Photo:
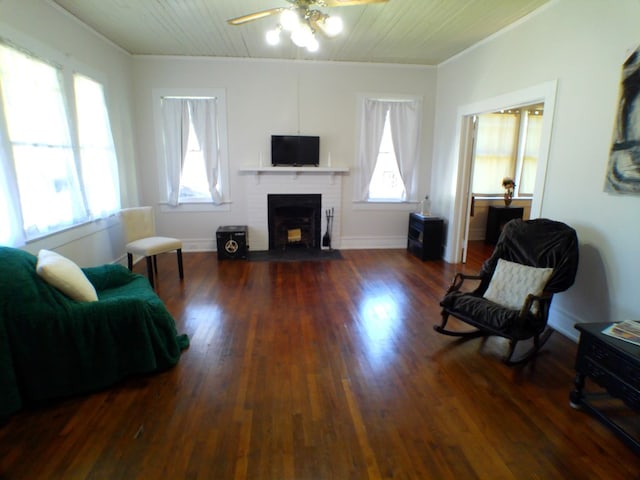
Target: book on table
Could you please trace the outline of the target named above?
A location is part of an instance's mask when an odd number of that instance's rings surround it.
[[[640,346],[640,321],[634,320],[627,320],[622,322],[614,323],[603,330],[602,333],[634,344]]]

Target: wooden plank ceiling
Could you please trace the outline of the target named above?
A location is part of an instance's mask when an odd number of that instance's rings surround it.
[[[254,12],[291,5],[285,0],[54,0],[53,2],[131,54],[140,55],[163,55],[294,59],[437,65],[545,5],[550,0],[390,0],[386,3],[328,8],[318,7],[324,13],[341,15],[344,25],[344,33],[332,39],[319,36],[320,50],[312,53],[294,46],[286,37],[278,46],[269,46],[265,40],[265,32],[278,24],[277,15],[264,18],[239,26],[230,26],[226,20]]]

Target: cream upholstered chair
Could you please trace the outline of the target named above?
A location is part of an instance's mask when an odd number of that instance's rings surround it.
[[[122,209],[120,213],[123,221],[129,270],[132,270],[133,262],[133,255],[139,255],[146,258],[148,278],[151,285],[154,286],[154,270],[157,275],[157,259],[155,255],[176,250],[177,256],[180,280],[184,278],[183,272],[182,253],[182,241],[175,238],[156,236],[155,229],[155,219],[152,207],[138,207],[132,208]]]

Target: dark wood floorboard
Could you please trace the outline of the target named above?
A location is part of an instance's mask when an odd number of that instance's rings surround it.
[[[480,244],[473,249],[465,266],[421,261],[402,250],[345,250],[341,261],[275,263],[217,260],[215,253],[184,253],[185,280],[180,283],[174,255],[160,255],[157,291],[175,317],[179,331],[190,335],[191,345],[175,368],[158,374],[129,379],[107,390],[16,413],[0,430],[0,479],[587,479],[640,479],[640,459],[589,414],[569,408],[576,344],[556,332],[535,361],[521,368],[507,367],[499,361],[506,345],[497,338],[462,341],[439,335],[432,328],[439,320],[438,303],[456,270],[475,272],[491,251]],[[144,275],[144,261],[135,270]]]

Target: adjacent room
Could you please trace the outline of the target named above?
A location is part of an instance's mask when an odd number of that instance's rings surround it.
[[[640,210],[639,111],[640,3],[636,0],[475,0],[464,2],[445,0],[0,0],[0,237],[0,478],[250,478],[254,479],[405,478],[635,478],[640,470],[640,342],[602,340],[611,322],[639,320]],[[536,253],[527,267],[549,267],[535,296],[554,295],[525,308],[543,323],[519,343],[533,346],[533,354],[521,363],[504,361],[520,334],[482,326],[443,300],[455,275],[503,268],[488,260],[514,225],[547,223],[553,227],[529,243]],[[481,327],[482,338],[451,338],[441,330],[466,328]],[[549,253],[559,227],[569,226],[563,248]],[[565,283],[553,276],[565,262]],[[553,267],[535,262],[553,257]]]

